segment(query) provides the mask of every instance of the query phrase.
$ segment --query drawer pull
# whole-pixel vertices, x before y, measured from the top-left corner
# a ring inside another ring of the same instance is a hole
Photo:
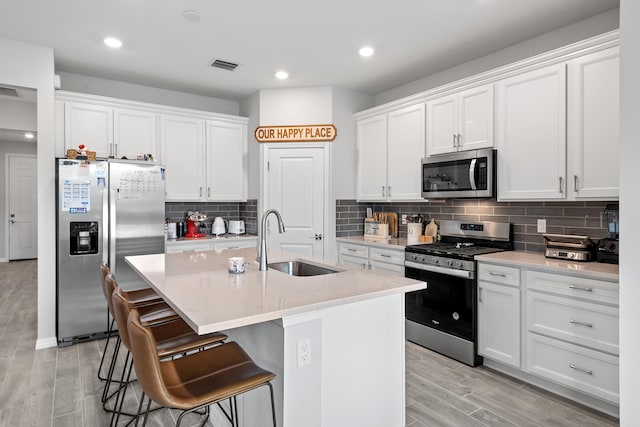
[[[571,289],[584,291],[588,292],[592,292],[594,288],[582,287],[571,285],[568,287]]]
[[[593,324],[579,321],[573,320],[575,319],[571,319],[568,321],[572,324],[575,324],[585,326],[591,328],[593,328]]]
[[[348,251],[352,252],[356,252],[358,250],[351,248],[347,248]]]
[[[577,365],[571,364],[568,366],[572,369],[583,372],[584,373],[589,375],[593,375],[593,371],[589,370],[586,370],[576,366]]]
[[[489,272],[488,274],[492,276],[496,276],[506,278],[506,274],[502,273],[494,272]]]
[[[380,254],[381,257],[391,258],[391,255],[384,254]]]

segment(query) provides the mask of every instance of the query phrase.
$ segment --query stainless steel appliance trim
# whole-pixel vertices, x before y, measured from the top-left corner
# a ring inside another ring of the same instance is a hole
[[[411,341],[430,349],[453,358],[471,366],[475,366],[476,357],[475,352],[474,343],[454,336],[433,328],[428,327],[412,321],[405,319],[405,336],[407,340]]]
[[[477,188],[475,180],[475,170],[477,159],[478,158],[474,158],[471,162],[469,170],[469,178],[471,187],[474,191],[478,189]]]
[[[453,276],[466,279],[474,279],[474,273],[470,271],[452,269],[444,267],[422,264],[410,261],[405,261],[405,267],[415,268],[416,269]]]

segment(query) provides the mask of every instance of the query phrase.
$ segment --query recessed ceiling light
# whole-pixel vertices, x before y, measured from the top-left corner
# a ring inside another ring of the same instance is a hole
[[[372,47],[366,46],[359,49],[359,55],[364,57],[368,57],[373,55],[374,54],[374,50]]]
[[[282,80],[287,79],[289,75],[288,74],[286,71],[279,71],[275,73],[275,77]]]
[[[106,45],[112,48],[118,48],[122,47],[122,43],[119,39],[112,37],[108,37],[104,39],[105,46]]]
[[[32,133],[28,132],[24,134],[24,137],[27,139],[32,139],[36,136]]]
[[[184,19],[191,22],[199,22],[201,18],[200,15],[197,11],[193,10],[187,10],[182,13]]]

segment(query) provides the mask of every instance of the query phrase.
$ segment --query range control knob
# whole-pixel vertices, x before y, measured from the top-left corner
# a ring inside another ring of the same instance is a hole
[[[574,258],[575,256],[575,254],[573,253],[569,253],[568,256],[570,258]]]
[[[438,264],[439,262],[438,258],[434,258],[436,257],[432,258],[433,265],[434,264]]]
[[[463,264],[462,261],[457,261],[456,263],[456,267],[461,268],[462,268]]]
[[[451,260],[447,260],[447,264],[448,266],[452,266],[453,265],[453,261]]]

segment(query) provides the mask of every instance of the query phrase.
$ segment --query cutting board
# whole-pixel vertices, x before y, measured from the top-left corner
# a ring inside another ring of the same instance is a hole
[[[435,218],[432,218],[430,223],[425,227],[425,233],[423,233],[427,236],[433,236],[435,241],[435,239],[438,233],[438,226],[435,222]]]

